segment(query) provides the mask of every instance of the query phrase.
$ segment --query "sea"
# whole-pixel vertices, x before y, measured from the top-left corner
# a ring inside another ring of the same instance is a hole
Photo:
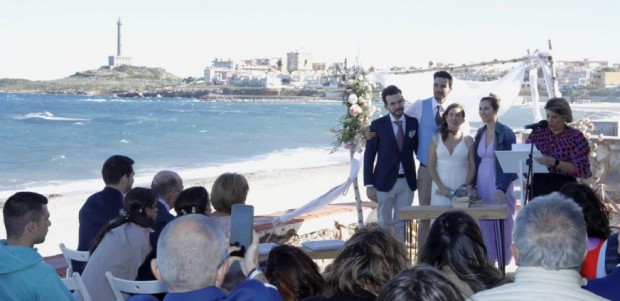
[[[214,177],[224,172],[248,173],[262,171],[316,167],[349,162],[349,151],[343,148],[331,154],[335,137],[331,129],[338,126],[338,120],[347,110],[340,101],[296,101],[292,102],[244,101],[222,102],[183,98],[125,98],[101,96],[0,93],[0,203],[17,191],[29,190],[47,194],[59,194],[81,191],[96,191],[102,188],[101,166],[110,155],[119,154],[128,156],[135,160],[136,183],[149,183],[155,172],[164,169],[176,170],[186,179]],[[526,106],[513,106],[500,120],[515,129],[533,122],[533,110]],[[573,109],[575,117],[588,116],[592,119],[619,117],[618,111],[584,108]],[[481,125],[472,122],[472,130]]]

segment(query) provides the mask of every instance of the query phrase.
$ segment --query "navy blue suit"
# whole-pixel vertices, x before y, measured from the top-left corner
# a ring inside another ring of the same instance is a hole
[[[583,288],[595,294],[613,301],[620,301],[620,288],[618,285],[620,282],[620,267],[616,267],[611,273],[605,277],[601,278],[587,280],[587,284]]]
[[[370,126],[370,130],[375,133],[374,137],[367,142],[364,158],[364,182],[366,186],[372,185],[376,189],[377,213],[377,220],[379,227],[388,231],[393,231],[397,238],[404,242],[405,236],[405,222],[400,218],[399,211],[413,203],[413,194],[417,187],[414,158],[414,154],[418,146],[418,123],[417,119],[404,115],[400,118],[405,120],[403,132],[404,132],[402,150],[399,149],[395,131],[395,126],[389,115],[373,121]],[[399,170],[402,163],[403,170],[401,175]]]
[[[373,121],[370,126],[370,130],[376,134],[375,137],[367,141],[366,148],[364,155],[364,185],[372,185],[379,191],[388,191],[392,189],[397,179],[399,167],[399,163],[402,163],[405,176],[408,184],[412,191],[416,191],[416,176],[414,158],[414,153],[417,149],[418,143],[418,120],[403,114],[405,119],[404,140],[402,152],[399,150],[392,124],[389,114]]]
[[[77,250],[84,251],[88,251],[94,239],[104,225],[108,224],[112,220],[119,216],[120,209],[123,209],[123,196],[121,192],[116,189],[110,187],[106,187],[101,191],[90,196],[79,211],[79,237]],[[85,263],[77,262],[73,261],[73,271],[81,273],[85,267]]]

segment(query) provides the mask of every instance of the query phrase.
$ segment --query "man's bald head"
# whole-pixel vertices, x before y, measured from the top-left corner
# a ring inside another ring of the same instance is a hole
[[[225,258],[227,246],[224,234],[213,220],[201,214],[190,214],[176,218],[165,227],[159,238],[157,249],[157,266],[162,280],[168,287],[170,291],[179,292],[191,291],[214,285],[219,264]]]
[[[181,177],[175,172],[167,170],[163,170],[158,172],[154,177],[151,184],[151,189],[162,199],[166,200],[171,207],[173,207],[175,202],[178,195],[183,189],[183,183]]]

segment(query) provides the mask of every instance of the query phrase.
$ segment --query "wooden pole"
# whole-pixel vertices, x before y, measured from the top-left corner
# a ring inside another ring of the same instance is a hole
[[[362,203],[359,187],[357,174],[354,180],[353,179],[353,184],[356,203],[357,216],[358,222],[358,229],[360,229],[364,226],[363,218]],[[351,145],[350,151],[350,155],[351,161],[353,161],[355,153],[357,146],[355,145]]]

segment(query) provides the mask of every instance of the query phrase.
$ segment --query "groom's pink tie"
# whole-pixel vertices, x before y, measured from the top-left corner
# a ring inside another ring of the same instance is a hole
[[[398,121],[394,121],[394,122],[397,126],[398,127],[396,135],[397,145],[398,143],[399,150],[402,150],[402,148],[404,140],[404,132],[402,124],[402,120],[396,120]]]

